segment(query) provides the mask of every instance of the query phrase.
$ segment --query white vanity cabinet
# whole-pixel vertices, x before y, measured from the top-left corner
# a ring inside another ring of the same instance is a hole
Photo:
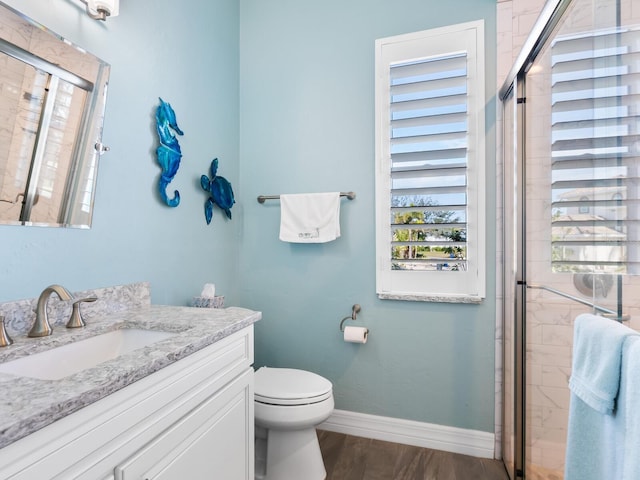
[[[247,429],[237,427],[247,425],[247,404],[250,400],[247,377],[252,374],[246,371],[242,376],[203,403],[150,442],[115,469],[115,480],[168,480],[185,478],[192,479],[247,479],[249,464],[247,460],[249,455]]]
[[[253,351],[253,326],[249,326],[53,423],[46,427],[0,450],[0,478],[14,480],[69,479],[103,480],[178,480],[189,479],[254,480]]]

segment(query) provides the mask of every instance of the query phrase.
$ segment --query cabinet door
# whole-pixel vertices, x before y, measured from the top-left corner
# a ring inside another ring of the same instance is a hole
[[[122,464],[115,468],[115,480],[198,480],[213,479],[236,480],[250,480],[254,478],[253,421],[253,371],[249,370],[243,374],[170,427]]]

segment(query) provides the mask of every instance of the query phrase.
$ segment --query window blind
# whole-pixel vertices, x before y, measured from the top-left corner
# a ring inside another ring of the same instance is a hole
[[[390,211],[391,239],[391,268],[395,270],[442,271],[467,271],[467,186],[468,114],[467,55],[463,52],[413,61],[392,64],[390,68],[390,105],[391,207]]]
[[[557,39],[552,46],[551,71],[552,175],[551,202],[552,267],[555,272],[623,273],[640,274],[640,257],[637,244],[640,237],[639,178],[640,156],[639,129],[640,79],[640,49],[637,32],[618,30]]]

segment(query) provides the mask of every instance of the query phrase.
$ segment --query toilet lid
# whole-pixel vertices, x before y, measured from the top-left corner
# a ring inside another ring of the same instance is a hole
[[[262,367],[255,372],[255,398],[258,402],[280,405],[296,405],[320,402],[332,396],[332,383],[323,377],[311,372],[295,369]]]

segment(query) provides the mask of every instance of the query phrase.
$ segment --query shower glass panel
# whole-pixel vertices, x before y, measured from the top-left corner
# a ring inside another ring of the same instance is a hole
[[[502,425],[503,460],[508,471],[514,471],[515,459],[515,427],[514,422],[515,414],[514,410],[515,404],[515,381],[514,363],[515,355],[515,313],[516,297],[515,282],[511,281],[505,283],[503,316],[504,320],[503,340],[504,344],[503,420]],[[516,184],[514,140],[515,131],[514,112],[515,105],[513,92],[503,100],[503,114],[504,128],[503,132],[504,184],[504,216],[509,218],[506,223],[515,222],[516,202]],[[512,253],[519,251],[515,246],[515,229],[504,230],[504,251]],[[504,259],[506,278],[513,279],[515,275],[516,261],[513,255],[506,255]]]
[[[640,331],[640,91],[640,7],[637,0],[574,0],[520,73],[509,96],[503,99],[504,134],[505,210],[505,362],[503,442],[504,459],[511,477],[529,480],[561,480],[563,476],[570,393],[567,386],[571,370],[573,322],[577,315],[588,312],[603,315]]]

